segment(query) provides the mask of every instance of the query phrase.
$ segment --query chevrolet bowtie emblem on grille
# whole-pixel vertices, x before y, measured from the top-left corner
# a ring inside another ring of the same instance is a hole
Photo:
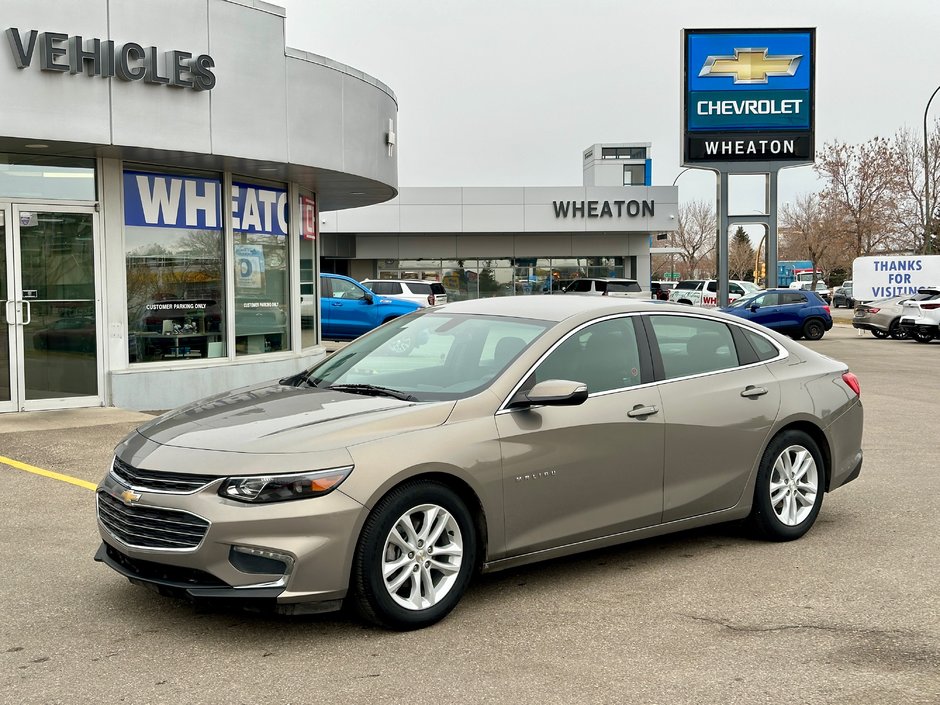
[[[127,489],[120,493],[120,498],[126,505],[130,505],[136,502],[140,499],[141,495],[129,489]]]
[[[783,55],[767,56],[768,48],[745,48],[735,50],[734,56],[708,56],[699,74],[700,77],[734,77],[734,84],[766,84],[769,77],[794,76],[802,58],[802,55]]]

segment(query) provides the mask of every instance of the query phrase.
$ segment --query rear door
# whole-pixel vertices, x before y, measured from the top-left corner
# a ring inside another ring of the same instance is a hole
[[[663,382],[659,385],[665,426],[664,491],[663,523],[730,508],[739,501],[750,473],[756,466],[781,403],[779,384],[739,332],[740,343],[736,342],[732,324],[702,316],[666,313],[647,316],[655,373]]]

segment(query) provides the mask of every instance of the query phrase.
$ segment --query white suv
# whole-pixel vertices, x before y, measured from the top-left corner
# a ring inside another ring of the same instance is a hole
[[[918,296],[902,302],[902,313],[899,323],[901,330],[907,332],[909,336],[919,342],[928,343],[935,338],[940,336],[940,287],[921,287],[918,291]]]
[[[650,295],[648,291],[644,292],[636,280],[617,278],[587,278],[574,279],[563,291],[567,294],[597,295],[643,299],[648,299]]]
[[[447,294],[443,285],[437,281],[403,280],[362,280],[362,285],[373,291],[377,295],[394,299],[411,301],[423,307],[443,304],[447,303]]]
[[[711,308],[718,306],[718,280],[682,280],[669,293],[668,302]],[[744,296],[759,292],[760,288],[750,282],[731,280],[729,284],[729,303]]]

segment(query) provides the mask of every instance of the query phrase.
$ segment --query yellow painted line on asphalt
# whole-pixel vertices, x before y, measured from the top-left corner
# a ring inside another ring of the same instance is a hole
[[[47,477],[72,484],[86,489],[93,490],[97,488],[97,484],[67,475],[47,470],[8,458],[0,456],[0,463],[14,468],[42,476]]]

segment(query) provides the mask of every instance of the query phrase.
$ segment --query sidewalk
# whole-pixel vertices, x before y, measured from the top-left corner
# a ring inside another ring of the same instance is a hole
[[[83,428],[123,423],[142,423],[153,418],[153,414],[145,413],[112,407],[95,407],[89,408],[46,411],[0,413],[0,434]]]

